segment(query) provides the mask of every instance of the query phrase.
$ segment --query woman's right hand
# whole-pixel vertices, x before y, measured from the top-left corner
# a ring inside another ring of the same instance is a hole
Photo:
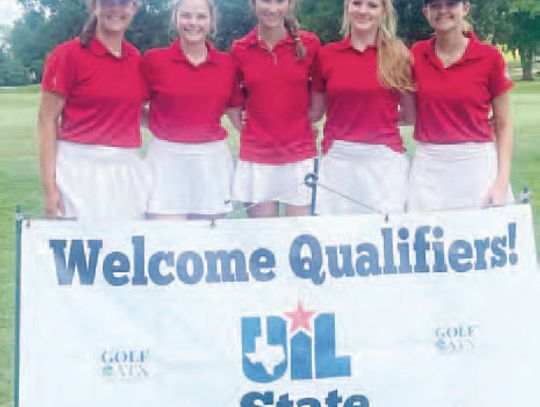
[[[56,185],[54,187],[48,188],[44,192],[44,210],[46,218],[51,219],[57,219],[61,217],[65,216],[65,211],[64,202],[61,194]]]

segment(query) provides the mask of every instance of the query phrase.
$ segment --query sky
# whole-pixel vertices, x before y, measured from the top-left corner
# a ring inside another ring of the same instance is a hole
[[[21,11],[16,1],[17,0],[0,0],[0,24],[12,24],[14,20],[20,16]]]

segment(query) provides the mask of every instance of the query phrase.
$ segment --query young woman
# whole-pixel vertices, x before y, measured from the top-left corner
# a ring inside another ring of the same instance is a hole
[[[143,69],[150,91],[149,127],[154,136],[146,160],[152,170],[153,184],[148,210],[150,218],[215,218],[231,210],[231,188],[233,172],[232,158],[226,141],[227,133],[220,123],[220,119],[227,107],[234,103],[232,99],[236,74],[235,66],[230,56],[215,49],[207,39],[215,30],[216,14],[212,0],[180,0],[174,8],[173,18],[179,37],[167,48],[150,50],[144,56]]]
[[[38,131],[45,215],[50,218],[107,219],[129,219],[140,218],[145,214],[149,181],[145,166],[138,156],[138,148],[141,144],[140,125],[141,104],[146,95],[144,82],[140,73],[140,56],[136,48],[124,40],[124,35],[137,9],[135,0],[89,0],[91,16],[80,37],[62,44],[55,48],[47,58],[42,84],[42,96],[38,124]]]
[[[411,72],[412,59],[406,47],[396,36],[396,14],[391,0],[344,0],[343,30],[345,39],[322,48],[317,58],[313,85],[317,102],[313,106],[328,106],[323,143],[324,156],[321,164],[320,185],[318,191],[318,213],[324,214],[395,213],[403,212],[405,208],[407,186],[408,164],[398,126],[399,119],[412,120],[409,116],[414,116],[414,100],[410,94],[414,89]],[[322,115],[322,110],[313,113],[315,119]]]
[[[413,47],[415,77],[418,85],[417,100],[417,117],[415,135],[418,145],[411,169],[408,207],[410,211],[467,208],[504,204],[513,200],[509,185],[513,134],[509,114],[509,90],[512,86],[503,57],[497,49],[479,41],[469,29],[465,19],[471,8],[469,1],[449,0],[426,0],[423,10],[425,17],[436,33],[431,40],[417,42]],[[493,117],[491,122],[490,111]]]
[[[241,72],[242,90],[245,96],[245,126],[241,125],[239,108],[230,117],[237,127],[241,128],[240,155],[235,176],[233,198],[244,202],[251,217],[278,215],[280,201],[285,205],[286,215],[296,216],[308,214],[311,190],[303,184],[305,175],[313,170],[313,158],[316,154],[315,136],[308,116],[310,105],[310,80],[313,62],[320,43],[315,34],[299,30],[297,22],[292,15],[295,5],[295,0],[251,0],[251,5],[258,20],[257,27],[244,37],[234,42],[232,46],[232,54]]]

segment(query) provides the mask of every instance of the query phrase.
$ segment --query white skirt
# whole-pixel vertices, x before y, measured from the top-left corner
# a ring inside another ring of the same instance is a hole
[[[306,186],[304,182],[306,175],[313,172],[314,168],[314,159],[308,159],[297,163],[277,164],[265,164],[249,162],[241,160],[238,161],[234,179],[233,200],[240,201],[246,203],[260,203],[264,202],[275,201],[290,205],[305,206],[311,204],[312,189]]]
[[[151,169],[153,180],[148,208],[148,213],[170,215],[198,214],[209,215],[221,214],[232,211],[231,196],[231,188],[233,173],[233,165],[230,151],[225,140],[212,142],[198,143],[189,143],[171,142],[155,138],[151,141],[145,161]]]
[[[317,197],[317,213],[323,215],[357,214],[374,213],[404,213],[407,194],[407,183],[409,163],[405,154],[396,152],[386,146],[338,140],[334,142],[327,154],[322,158]]]
[[[148,194],[151,182],[149,171],[138,155],[138,149],[124,148],[58,141],[57,146],[56,169],[56,182],[64,202],[66,218],[76,218],[83,221],[92,220],[131,220],[144,218],[147,207]]]
[[[451,144],[444,145],[427,143],[419,143],[412,163],[409,181],[408,211],[424,211],[454,209],[480,208],[492,184],[496,179],[498,168],[498,161],[495,143],[475,142]],[[513,195],[509,185],[507,196],[507,203],[513,202]]]

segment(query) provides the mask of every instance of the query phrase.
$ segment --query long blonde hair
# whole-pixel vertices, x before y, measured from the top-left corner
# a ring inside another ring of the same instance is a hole
[[[289,0],[289,14],[285,17],[284,24],[285,28],[293,40],[294,40],[297,60],[299,61],[304,59],[307,54],[307,50],[300,37],[299,31],[300,29],[300,25],[294,14],[294,11],[296,7],[296,0]],[[254,13],[256,0],[249,1]]]
[[[403,42],[397,36],[397,14],[393,5],[392,0],[378,0],[381,2],[385,16],[378,29],[377,36],[377,45],[378,53],[377,57],[378,75],[379,80],[384,87],[396,90],[402,92],[411,92],[415,90],[415,85],[412,78],[412,57],[410,52]],[[344,10],[341,34],[346,36],[350,35],[351,25],[348,15],[348,7],[351,0],[344,0]]]

